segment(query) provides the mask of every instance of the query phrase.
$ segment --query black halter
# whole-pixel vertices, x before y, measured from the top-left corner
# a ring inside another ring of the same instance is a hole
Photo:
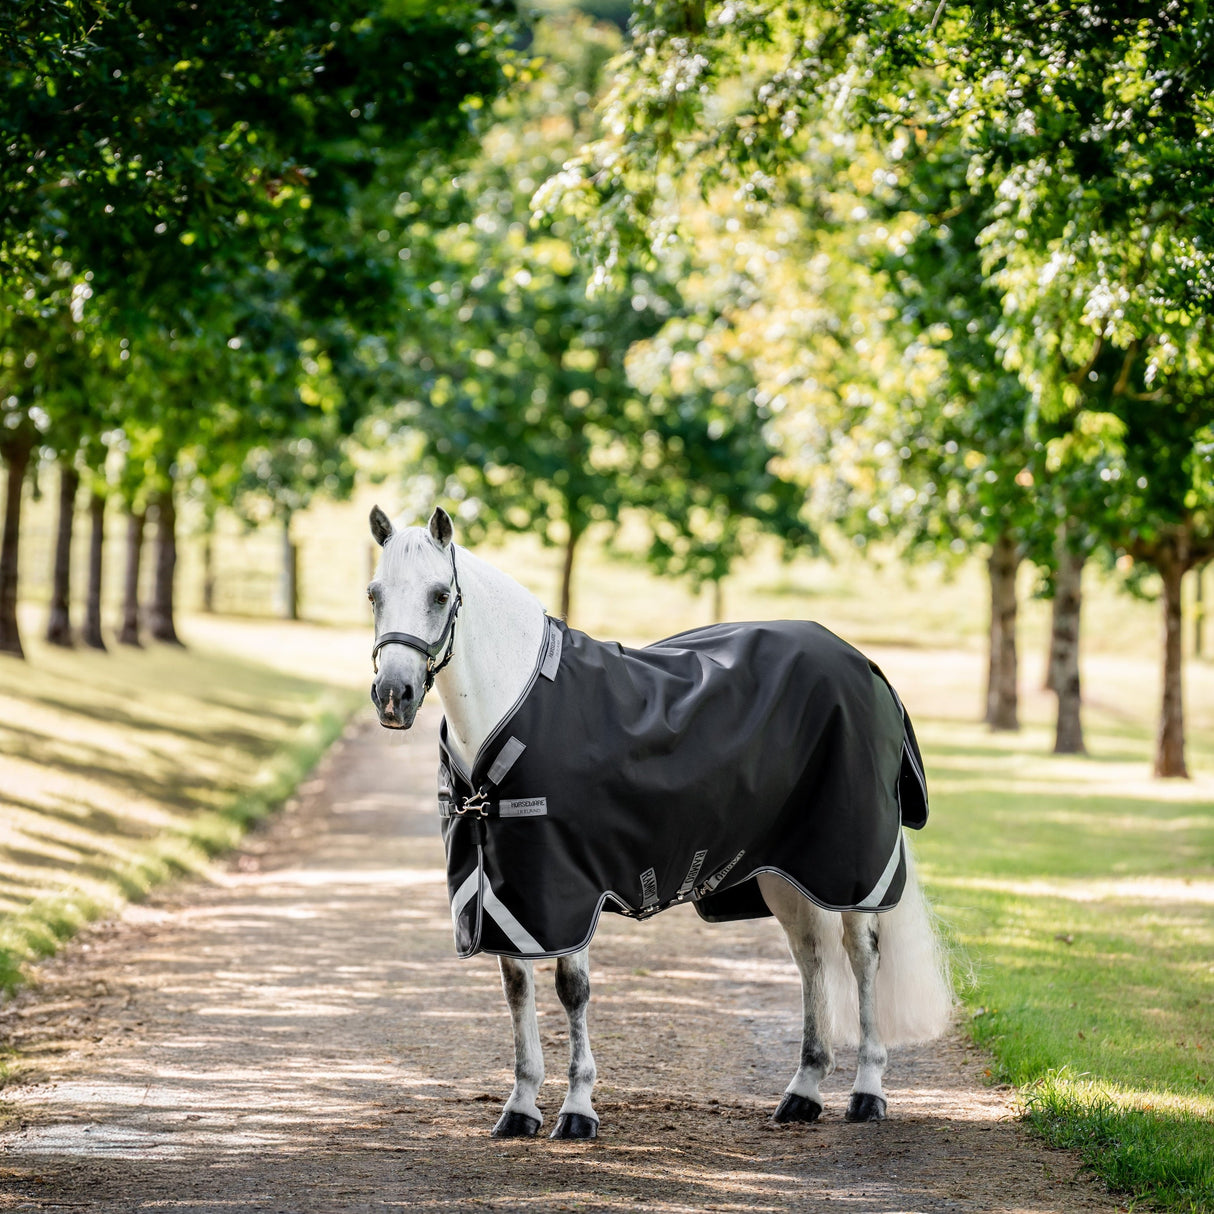
[[[455,624],[462,602],[462,598],[455,561],[455,549],[452,545],[451,558],[454,592],[454,599],[442,632],[435,642],[429,643],[415,635],[399,632],[387,632],[377,635],[372,650],[373,670],[378,673],[377,655],[384,646],[390,644],[403,644],[426,655],[427,660],[424,691],[428,692],[432,688],[436,675],[450,662],[454,650]],[[446,652],[440,661],[435,661],[445,648]]]

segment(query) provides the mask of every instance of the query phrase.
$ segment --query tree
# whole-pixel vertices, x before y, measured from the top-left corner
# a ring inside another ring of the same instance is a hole
[[[461,3],[387,5],[341,0],[313,11],[252,0],[216,7],[176,1],[150,14],[132,0],[49,7],[22,0],[0,23],[0,99],[6,155],[0,163],[0,302],[17,323],[0,335],[11,340],[3,360],[7,436],[0,449],[9,471],[9,549],[0,560],[0,648],[21,652],[15,628],[17,512],[33,434],[43,424],[37,355],[65,313],[67,292],[84,284],[104,298],[113,339],[147,344],[190,333],[215,315],[214,299],[250,264],[267,272],[302,317],[343,315],[352,323],[382,295],[372,285],[391,282],[395,248],[369,260],[363,255],[374,236],[360,229],[352,242],[325,240],[373,184],[382,199],[384,178],[414,155],[451,148],[468,135],[467,110],[498,89],[504,78],[499,57],[508,28],[496,9]],[[171,501],[165,500],[165,571],[169,568]]]
[[[335,498],[348,496],[354,484],[354,471],[344,437],[337,431],[332,414],[318,412],[309,432],[297,431],[296,435],[271,447],[256,447],[247,454],[237,481],[226,491],[237,510],[249,525],[256,525],[271,516],[281,527],[283,547],[282,579],[282,616],[291,620],[299,619],[298,550],[291,533],[292,516],[309,506],[319,493]]]
[[[461,515],[467,535],[490,527],[536,532],[544,542],[563,547],[559,610],[566,618],[571,610],[573,572],[578,545],[592,522],[615,520],[629,499],[630,476],[649,425],[647,409],[629,380],[625,360],[632,342],[655,335],[672,310],[673,291],[661,275],[634,265],[624,285],[611,284],[591,293],[592,277],[572,251],[569,224],[560,221],[538,230],[528,226],[529,200],[535,186],[574,146],[615,34],[583,22],[538,27],[534,50],[549,56],[542,74],[527,77],[516,92],[501,104],[483,141],[481,158],[460,175],[461,197],[452,201],[453,223],[431,231],[426,263],[433,301],[405,355],[414,373],[413,400],[403,416],[427,437],[425,460],[466,503]]]
[[[753,369],[739,346],[739,335],[725,317],[674,317],[654,338],[634,344],[628,356],[629,376],[644,400],[650,428],[645,432],[633,478],[636,483],[631,502],[645,509],[652,533],[647,559],[661,573],[688,576],[698,590],[705,582],[714,586],[714,618],[723,618],[721,586],[736,559],[750,550],[759,533],[778,534],[788,551],[818,542],[803,518],[805,489],[776,472],[781,453],[770,404],[761,400]]]
[[[1186,413],[1187,387],[1214,295],[1214,160],[1210,158],[1208,97],[1214,70],[1211,18],[1203,4],[1181,0],[1166,7],[1101,0],[1074,10],[1054,0],[991,0],[970,4],[892,3],[684,4],[653,0],[638,7],[632,45],[620,62],[605,134],[553,179],[542,203],[586,216],[605,266],[624,248],[663,237],[663,172],[676,162],[693,165],[701,181],[728,181],[748,208],[772,197],[804,157],[808,133],[824,114],[869,129],[892,150],[902,145],[951,146],[964,163],[966,184],[984,203],[977,240],[985,253],[982,271],[999,297],[1002,319],[995,336],[1001,362],[1029,390],[1034,417],[1100,431],[1108,413],[1130,432],[1150,404],[1176,455],[1164,480],[1181,496],[1155,501],[1149,541],[1134,524],[1117,541],[1156,565],[1164,583],[1168,638],[1183,569],[1200,556],[1205,501],[1194,462],[1203,440],[1203,418]],[[1165,690],[1156,771],[1182,773],[1177,648],[1165,644]],[[1082,496],[1097,502],[1107,495],[1093,482]],[[1146,465],[1128,483],[1153,479]],[[1124,454],[1111,433],[1110,460]]]

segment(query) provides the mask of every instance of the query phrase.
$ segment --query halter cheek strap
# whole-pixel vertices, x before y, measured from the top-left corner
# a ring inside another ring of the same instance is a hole
[[[388,644],[402,644],[425,654],[427,659],[424,691],[428,692],[432,687],[436,676],[451,660],[454,650],[456,620],[462,603],[462,598],[455,561],[455,552],[453,546],[451,558],[454,590],[454,599],[440,636],[432,643],[412,634],[390,631],[377,635],[371,653],[374,673],[378,673],[377,657],[380,650]],[[441,660],[435,661],[445,648],[445,653]]]

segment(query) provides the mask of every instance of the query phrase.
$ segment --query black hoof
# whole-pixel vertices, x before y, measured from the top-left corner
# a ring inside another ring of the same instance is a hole
[[[777,1123],[812,1123],[817,1121],[822,1112],[822,1105],[810,1098],[786,1092],[772,1119]]]
[[[491,1136],[509,1138],[534,1137],[540,1129],[541,1121],[533,1117],[514,1111],[506,1111],[502,1115],[493,1129]]]
[[[846,1120],[850,1122],[867,1122],[880,1121],[886,1118],[886,1101],[883,1097],[868,1093],[853,1092],[850,1099],[845,1115]]]
[[[553,1139],[580,1140],[597,1139],[598,1120],[581,1114],[573,1113],[561,1113],[558,1118],[556,1125],[549,1137]]]

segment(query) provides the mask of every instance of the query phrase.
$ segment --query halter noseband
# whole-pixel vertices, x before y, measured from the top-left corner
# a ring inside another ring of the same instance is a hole
[[[377,635],[371,653],[374,673],[378,673],[377,657],[380,650],[388,644],[402,644],[425,654],[427,659],[424,693],[432,688],[436,675],[444,669],[453,657],[456,619],[462,604],[462,597],[455,560],[455,551],[452,545],[451,560],[454,590],[454,599],[442,632],[435,642],[430,643],[414,635],[401,632],[387,632]],[[446,652],[440,661],[435,661],[445,648]]]

